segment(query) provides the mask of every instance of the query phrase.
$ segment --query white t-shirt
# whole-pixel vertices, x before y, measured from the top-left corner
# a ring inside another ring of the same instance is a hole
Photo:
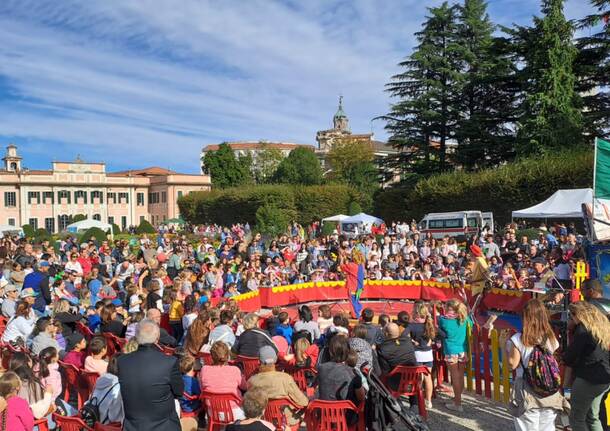
[[[523,376],[523,368],[521,364],[527,364],[529,357],[533,351],[533,347],[525,347],[521,341],[521,333],[515,333],[510,339],[510,341],[520,353],[521,357],[521,363],[515,371],[518,378]],[[548,340],[546,345],[547,349],[553,352],[560,346],[557,340],[552,340],[554,341]]]

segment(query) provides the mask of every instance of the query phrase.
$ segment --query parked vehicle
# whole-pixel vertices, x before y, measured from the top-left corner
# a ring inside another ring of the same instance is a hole
[[[492,212],[482,212],[483,222],[483,231],[487,231],[488,234],[493,234],[495,231],[494,221],[493,214]]]
[[[480,232],[484,225],[484,220],[481,211],[457,211],[459,212],[435,213],[429,213],[420,221],[419,226],[420,231],[426,234],[430,232],[434,238],[442,238],[446,236],[455,237],[457,241],[464,241],[469,237]]]

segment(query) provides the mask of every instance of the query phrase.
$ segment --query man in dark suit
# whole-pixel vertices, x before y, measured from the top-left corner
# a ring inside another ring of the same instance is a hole
[[[180,421],[176,412],[174,399],[182,396],[184,390],[182,377],[178,365],[177,359],[166,355],[159,351],[155,345],[159,340],[159,326],[153,321],[146,319],[140,322],[136,330],[136,336],[139,346],[138,351],[119,357],[118,362],[120,388],[124,406],[125,416],[123,427],[124,431],[181,431]]]

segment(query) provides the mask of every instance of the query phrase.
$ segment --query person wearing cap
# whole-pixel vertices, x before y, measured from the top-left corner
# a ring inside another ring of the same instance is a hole
[[[40,261],[37,266],[36,270],[32,272],[25,277],[23,287],[24,289],[31,288],[35,293],[36,298],[33,307],[34,310],[40,315],[45,313],[47,305],[51,304],[52,299],[49,284],[49,263],[46,261]]]
[[[292,377],[287,373],[275,370],[278,357],[276,349],[270,346],[264,346],[259,349],[258,355],[260,363],[259,373],[251,377],[247,382],[248,390],[261,390],[271,399],[288,398],[302,410],[308,405],[308,399],[299,388]],[[294,416],[296,412],[293,408],[286,407],[285,412],[286,418],[289,426],[294,426],[300,422],[300,418]]]
[[[16,286],[12,284],[7,284],[4,288],[4,293],[5,297],[2,303],[1,312],[4,317],[11,318],[15,315],[17,300],[19,295],[18,290]]]
[[[86,348],[87,344],[85,339],[83,335],[79,332],[74,332],[68,337],[67,342],[66,350],[67,352],[63,359],[63,362],[73,365],[80,369],[84,367],[86,356]]]

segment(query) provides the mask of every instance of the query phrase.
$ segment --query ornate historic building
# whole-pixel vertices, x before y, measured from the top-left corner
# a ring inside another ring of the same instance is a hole
[[[159,224],[168,219],[180,216],[176,199],[193,191],[210,190],[211,182],[209,176],[184,174],[158,167],[107,173],[105,163],[84,161],[79,158],[72,162],[53,161],[51,170],[32,170],[24,168],[16,146],[10,144],[3,159],[4,165],[0,172],[0,224],[19,226],[28,224],[35,228],[46,228],[50,233],[64,230],[72,215],[81,214],[93,219],[116,224],[122,228],[138,224],[145,219],[154,224]]]

